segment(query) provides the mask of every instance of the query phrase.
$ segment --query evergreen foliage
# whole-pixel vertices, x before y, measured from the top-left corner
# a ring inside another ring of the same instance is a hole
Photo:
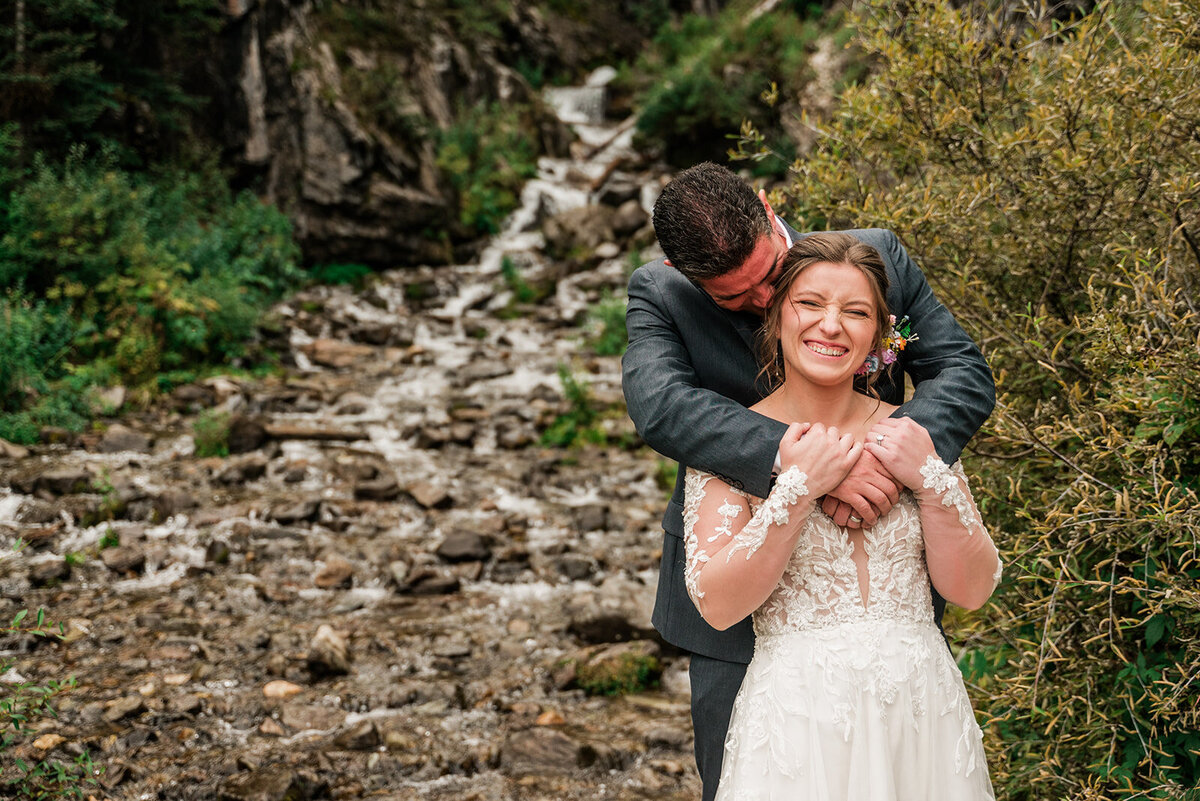
[[[1100,2],[1091,13],[1064,24],[1030,14],[1016,17],[941,0],[868,4],[858,22],[864,48],[878,59],[881,71],[868,85],[848,90],[814,157],[798,163],[782,202],[784,216],[817,227],[885,226],[898,231],[944,301],[982,344],[998,381],[998,409],[975,442],[968,473],[1006,562],[1005,582],[985,612],[950,622],[970,643],[960,659],[985,726],[994,783],[1002,799],[1195,798],[1200,777],[1200,443],[1200,143],[1200,4],[1193,0],[1145,0],[1137,4]],[[750,132],[742,153],[752,155],[764,143]]]
[[[0,15],[0,120],[16,122],[25,142],[32,150],[59,157],[74,143],[119,145],[122,159],[137,164],[154,149],[169,150],[174,143],[165,135],[178,133],[186,124],[187,116],[200,102],[184,89],[187,62],[219,23],[218,6],[208,0],[13,0]]]
[[[622,79],[636,88],[635,104],[640,110],[637,125],[642,144],[661,143],[665,159],[681,167],[704,160],[724,161],[729,139],[746,119],[767,139],[777,156],[760,165],[769,171],[781,172],[794,156],[794,146],[784,134],[773,99],[780,93],[795,94],[814,76],[808,64],[819,37],[839,25],[840,15],[816,16],[820,3],[786,2],[763,14],[752,3],[734,2],[716,17],[690,14],[661,26],[651,46]]]

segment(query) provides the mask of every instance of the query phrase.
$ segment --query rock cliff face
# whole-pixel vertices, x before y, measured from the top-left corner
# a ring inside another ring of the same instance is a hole
[[[444,262],[454,258],[453,244],[471,238],[457,227],[452,192],[439,176],[430,130],[449,127],[457,107],[483,100],[517,103],[537,100],[528,82],[502,59],[504,49],[544,58],[555,51],[550,32],[535,10],[514,2],[507,25],[491,40],[482,36],[471,42],[448,21],[404,3],[371,12],[368,29],[345,35],[326,26],[328,6],[302,0],[227,0],[225,25],[219,34],[212,64],[215,133],[225,148],[225,161],[234,166],[240,183],[251,186],[290,214],[307,259],[314,262],[345,261],[390,266],[407,263]],[[564,150],[566,136],[548,114],[536,121],[542,151]],[[383,93],[375,109],[363,109],[351,96],[347,86],[370,86]]]

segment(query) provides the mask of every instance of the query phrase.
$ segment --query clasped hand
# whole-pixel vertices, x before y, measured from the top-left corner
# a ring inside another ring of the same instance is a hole
[[[868,432],[865,445],[855,442],[851,436],[819,424],[795,424],[789,428],[780,446],[781,463],[787,468],[789,455],[808,475],[808,488],[814,496],[824,495],[821,508],[840,526],[852,528],[871,527],[894,506],[903,487],[918,489],[923,479],[919,472],[927,457],[935,452],[928,432],[911,418],[887,418],[880,421]],[[799,447],[813,434],[817,434],[804,450]]]

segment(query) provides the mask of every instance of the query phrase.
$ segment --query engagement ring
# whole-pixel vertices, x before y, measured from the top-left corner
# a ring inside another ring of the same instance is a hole
[[[881,434],[877,434],[879,435],[876,435],[876,440],[877,444],[882,445],[885,439],[885,435]]]

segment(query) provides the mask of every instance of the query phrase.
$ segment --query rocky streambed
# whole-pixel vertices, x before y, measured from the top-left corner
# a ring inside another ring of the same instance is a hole
[[[102,799],[691,799],[700,794],[692,758],[685,659],[659,643],[649,625],[659,553],[664,463],[638,442],[620,402],[619,357],[593,355],[580,325],[588,308],[623,287],[638,242],[649,243],[645,208],[656,184],[628,171],[627,128],[585,124],[579,160],[547,161],[508,230],[475,264],[383,273],[361,290],[321,286],[295,296],[271,312],[286,370],[263,380],[224,375],[180,388],[153,407],[57,443],[0,452],[0,616],[38,608],[64,627],[61,640],[11,632],[0,637],[9,686],[75,678],[78,686],[56,698],[58,718],[37,718],[29,735],[1,755],[6,778],[17,759],[70,761],[85,750],[103,771],[90,794]],[[581,411],[563,377],[588,391],[605,443],[570,447],[541,445],[541,432]],[[198,456],[194,434],[230,421],[229,456]],[[541,301],[522,289],[554,287]]]

